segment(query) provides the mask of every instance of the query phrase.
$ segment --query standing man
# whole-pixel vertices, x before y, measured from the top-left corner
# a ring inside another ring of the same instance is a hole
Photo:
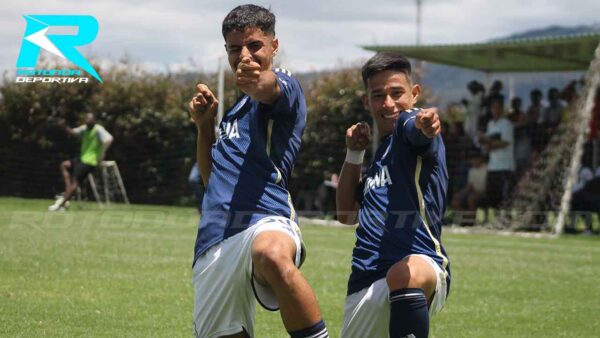
[[[195,295],[194,323],[197,337],[255,337],[253,330],[256,300],[268,310],[279,310],[285,327],[292,338],[309,337],[329,337],[314,292],[298,268],[302,264],[305,252],[295,212],[287,186],[300,146],[306,118],[306,106],[303,92],[297,79],[287,70],[273,68],[273,58],[278,50],[279,42],[275,34],[275,16],[267,9],[254,5],[243,5],[235,8],[224,18],[222,30],[229,63],[236,77],[236,85],[243,94],[226,112],[215,137],[214,127],[218,101],[206,85],[200,83],[189,107],[198,130],[197,159],[206,188],[196,243],[193,276]]]
[[[65,211],[69,201],[88,174],[93,172],[98,165],[104,160],[106,153],[113,141],[113,136],[101,125],[96,123],[95,115],[88,112],[85,116],[84,124],[74,129],[67,127],[64,120],[59,120],[59,126],[65,130],[68,134],[80,136],[82,140],[81,147],[80,156],[69,160],[63,161],[60,166],[65,185],[65,191],[62,196],[57,199],[54,204],[47,209],[50,211]]]
[[[508,119],[504,117],[504,102],[502,98],[493,98],[490,103],[492,118],[488,123],[485,135],[482,135],[481,141],[489,155],[488,166],[488,171],[486,183],[486,191],[489,208],[498,208],[504,200],[508,198],[511,192],[513,187],[515,167],[514,144],[514,128],[512,123]]]
[[[411,65],[404,56],[392,53],[377,53],[362,67],[362,76],[366,91],[363,101],[365,108],[370,111],[382,138],[365,176],[361,178],[364,152],[370,143],[370,128],[365,122],[350,126],[346,134],[347,156],[341,172],[337,192],[338,221],[347,224],[359,223],[356,233],[357,239],[352,257],[352,271],[349,279],[342,333],[342,337],[371,338],[428,337],[430,316],[442,309],[449,289],[450,275],[447,255],[441,244],[441,223],[445,209],[448,180],[444,146],[440,133],[440,123],[436,111],[414,108],[420,93],[420,86],[411,82]]]

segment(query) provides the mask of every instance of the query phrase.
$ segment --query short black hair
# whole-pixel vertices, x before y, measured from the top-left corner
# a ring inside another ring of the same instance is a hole
[[[362,68],[362,78],[365,89],[367,88],[367,80],[376,73],[388,70],[393,70],[405,73],[410,82],[411,72],[411,65],[407,58],[401,54],[392,52],[379,52],[368,60]]]
[[[489,100],[489,104],[490,108],[494,103],[499,103],[502,108],[504,108],[504,103],[505,105],[504,98],[502,95],[492,95]]]
[[[242,32],[248,28],[259,28],[266,34],[275,35],[275,27],[276,19],[274,14],[269,9],[252,4],[247,4],[238,6],[231,10],[224,19],[222,25],[222,34],[225,39],[227,34],[233,31],[238,31]]]

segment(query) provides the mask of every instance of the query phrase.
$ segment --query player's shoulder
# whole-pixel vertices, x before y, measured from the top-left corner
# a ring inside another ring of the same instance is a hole
[[[282,85],[289,90],[293,92],[302,92],[302,87],[298,79],[294,76],[292,72],[285,68],[278,67],[273,69],[273,70],[277,77],[281,85]]]
[[[276,68],[275,67],[273,71],[277,74],[282,74],[288,76],[286,77],[291,77],[293,76],[292,72],[285,68],[279,67]]]
[[[106,130],[106,129],[103,125],[99,124],[95,124],[93,129],[100,132],[105,132]]]
[[[285,68],[277,67],[279,68],[274,68],[273,70],[276,75],[280,80],[284,81],[284,84],[293,83],[296,85],[299,85],[299,82],[293,73],[289,70]]]

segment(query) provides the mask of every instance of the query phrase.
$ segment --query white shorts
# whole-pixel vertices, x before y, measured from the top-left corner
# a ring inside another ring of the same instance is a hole
[[[299,267],[303,261],[305,252],[300,231],[296,223],[283,217],[275,216],[270,216],[264,218],[249,228],[227,239],[212,247],[198,258],[193,268],[193,280],[195,297],[194,312],[194,328],[196,337],[205,338],[211,338],[234,334],[245,330],[252,338],[255,315],[256,301],[258,297],[260,304],[271,310],[278,310],[278,305],[274,293],[268,286],[260,285],[252,279],[252,264],[251,249],[253,240],[259,233],[270,230],[275,230],[287,233],[296,242],[296,251],[295,264]]]
[[[369,286],[348,296],[345,301],[344,318],[341,336],[343,338],[389,338],[389,332],[390,308],[389,299],[389,289],[385,278],[381,278]],[[443,308],[447,294],[447,283],[446,278],[447,274],[430,256],[420,255],[411,255],[421,257],[427,260],[432,266],[436,272],[437,279],[435,293],[429,308],[429,313],[430,317],[434,314],[439,312]]]

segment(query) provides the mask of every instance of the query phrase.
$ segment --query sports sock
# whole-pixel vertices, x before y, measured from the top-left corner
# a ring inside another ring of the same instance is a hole
[[[390,292],[389,297],[391,310],[390,315],[389,334],[390,338],[424,338],[428,337],[429,329],[429,316],[427,302],[423,289],[417,288],[406,288]]]
[[[328,332],[324,321],[322,320],[310,327],[294,331],[289,333],[291,338],[329,338]]]

